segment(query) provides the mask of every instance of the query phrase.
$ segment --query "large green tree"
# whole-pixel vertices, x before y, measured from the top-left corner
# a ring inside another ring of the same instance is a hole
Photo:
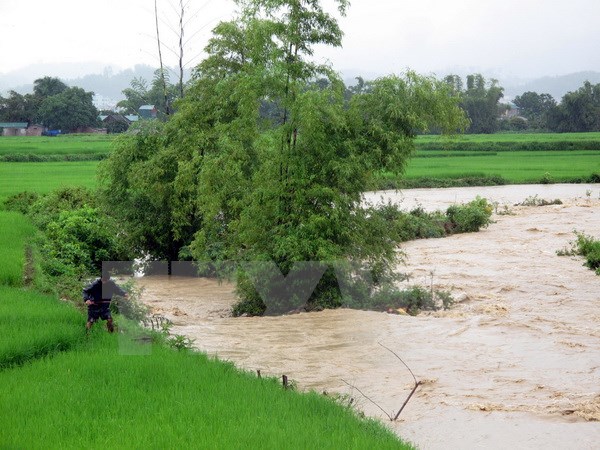
[[[31,94],[27,94],[23,95],[11,90],[7,98],[0,97],[0,121],[11,122],[33,122],[36,112],[36,102],[34,98]]]
[[[68,86],[58,78],[55,77],[45,76],[34,81],[34,95],[42,100],[48,97],[60,94],[67,90]]]
[[[413,73],[376,80],[346,101],[344,84],[329,66],[317,64],[311,58],[316,45],[341,46],[342,33],[335,18],[315,0],[237,0],[242,13],[237,20],[218,24],[206,50],[209,55],[197,68],[193,84],[164,129],[149,135],[153,144],[145,146],[139,133],[126,139],[104,165],[103,185],[107,204],[134,205],[138,194],[147,197],[136,204],[143,205],[150,199],[163,205],[164,216],[151,208],[151,217],[135,217],[129,207],[112,209],[133,225],[148,230],[151,222],[165,226],[161,238],[178,244],[169,252],[215,263],[232,260],[273,262],[284,275],[291,273],[295,263],[306,261],[353,261],[368,268],[377,280],[391,274],[397,255],[394,241],[384,233],[371,233],[369,218],[361,206],[362,196],[375,172],[382,170],[401,172],[413,150],[413,138],[434,123],[445,131],[456,131],[466,124],[458,100],[447,84]],[[278,312],[290,308],[290,304],[265,304],[259,287],[251,285],[252,273],[245,265],[238,283],[238,294],[259,312]],[[307,303],[334,306],[341,302],[335,271],[330,264]],[[164,243],[143,250],[152,255],[165,254]],[[338,12],[344,15],[349,2],[336,0]],[[277,106],[263,115],[265,102]]]
[[[467,75],[467,87],[463,94],[462,106],[465,110],[471,121],[469,129],[469,133],[492,133],[498,130],[499,101],[503,96],[503,88],[498,85],[498,81],[494,79],[487,81],[481,74]]]
[[[37,112],[37,117],[46,127],[68,131],[73,131],[82,127],[95,126],[97,123],[98,112],[93,103],[93,92],[87,92],[81,88],[77,87],[70,87],[58,94],[47,97],[42,102]]]
[[[499,126],[498,120],[499,114],[499,101],[503,96],[503,89],[495,79],[487,80],[480,74],[471,74],[466,77],[466,89],[461,78],[456,75],[447,75],[444,80],[451,88],[452,92],[460,95],[461,99],[461,107],[466,113],[471,123],[468,129],[468,133],[492,133],[498,130]]]
[[[514,104],[521,109],[521,115],[528,119],[529,123],[529,128],[534,128],[541,129],[546,128],[548,113],[556,106],[556,102],[550,94],[539,94],[535,92],[528,91],[514,98]]]
[[[574,92],[570,92],[564,95],[559,105],[549,111],[548,116],[548,125],[551,130],[561,132],[581,132],[600,131],[600,84],[593,85],[587,80],[583,86]]]

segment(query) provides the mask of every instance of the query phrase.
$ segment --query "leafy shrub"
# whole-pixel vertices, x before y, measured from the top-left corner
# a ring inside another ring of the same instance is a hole
[[[342,296],[339,286],[338,275],[332,266],[327,267],[315,287],[315,275],[310,267],[294,273],[291,279],[289,272],[284,279],[278,275],[273,276],[271,272],[260,267],[242,270],[238,274],[236,292],[242,300],[233,306],[233,316],[248,315],[276,315],[301,310],[308,311],[321,310],[325,308],[336,308],[342,306]]]
[[[448,227],[452,233],[475,232],[490,225],[490,220],[493,209],[492,205],[488,203],[486,199],[479,197],[465,205],[456,205],[450,206],[447,210],[447,214],[449,222]]]
[[[387,309],[387,304],[394,305],[415,312],[425,309],[434,309],[432,303],[435,298],[442,300],[445,294],[437,291],[433,293],[416,288],[412,288],[407,291],[397,291],[392,284],[399,276],[378,260],[367,260],[357,263],[349,263],[342,271],[336,263],[336,270],[329,266],[308,300],[297,297],[298,292],[304,292],[301,279],[295,284],[288,284],[289,280],[283,280],[279,277],[269,278],[268,273],[259,276],[242,271],[238,274],[236,293],[242,300],[233,307],[233,316],[250,315],[279,314],[301,309],[307,311],[344,306],[372,309]],[[454,233],[473,232],[489,225],[493,207],[483,198],[478,197],[465,205],[452,205],[445,214],[439,211],[427,212],[420,206],[408,212],[402,211],[399,206],[391,203],[365,209],[365,228],[362,232],[363,236],[376,235],[385,235],[396,245],[410,240],[426,238],[439,238]],[[265,304],[257,289],[269,298],[269,305]],[[344,285],[344,297],[340,289],[340,285]]]
[[[46,225],[46,241],[42,248],[42,252],[49,262],[46,266],[49,270],[50,275],[60,275],[68,273],[73,273],[82,275],[89,273],[99,273],[102,267],[102,262],[118,260],[118,253],[114,230],[108,224],[104,216],[99,213],[97,209],[89,207],[84,207],[79,209],[61,212],[57,218]]]
[[[27,215],[32,205],[39,199],[39,195],[35,192],[23,191],[7,198],[4,203],[4,206],[7,210],[20,212],[22,214]]]
[[[68,187],[55,190],[39,198],[36,202],[32,204],[29,210],[29,215],[35,225],[40,229],[44,230],[50,222],[57,220],[61,213],[65,211],[69,211],[81,208],[85,206],[95,206],[96,202],[92,191],[86,188],[80,187]]]
[[[435,311],[441,309],[448,309],[454,304],[454,300],[449,292],[445,291],[430,289],[426,289],[417,285],[415,285],[403,290],[395,288],[384,289],[378,292],[362,306],[371,309],[383,311],[395,311],[401,308],[411,315],[416,315],[422,311]]]
[[[556,252],[558,256],[568,256],[579,255],[584,256],[586,260],[585,265],[596,272],[596,274],[600,275],[600,240],[597,240],[592,237],[576,231],[575,230],[576,240],[570,243],[571,247],[570,249],[566,247]]]
[[[553,178],[549,172],[545,172],[541,179],[539,181],[540,184],[552,184],[555,182]]]
[[[600,276],[600,240],[597,240],[590,236],[588,236],[582,233],[577,233],[577,239],[576,243],[578,251],[578,253],[586,258],[586,262],[585,265],[591,269],[596,271]]]

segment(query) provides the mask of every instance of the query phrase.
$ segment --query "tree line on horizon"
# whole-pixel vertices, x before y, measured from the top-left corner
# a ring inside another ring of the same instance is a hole
[[[448,75],[443,80],[461,100],[459,104],[471,122],[464,132],[472,134],[488,134],[504,131],[521,132],[525,131],[548,132],[587,132],[600,131],[600,83],[595,85],[587,81],[577,91],[567,92],[558,103],[550,94],[528,91],[514,98],[512,102],[518,109],[518,114],[506,115],[506,111],[511,109],[511,105],[501,102],[504,89],[495,78],[487,80],[480,74],[470,74],[464,79],[457,75]],[[23,95],[11,90],[7,97],[0,96],[0,122],[22,122],[41,124],[51,129],[61,129],[65,131],[73,131],[79,128],[99,126],[98,119],[99,112],[93,104],[93,94],[78,87],[69,87],[58,78],[48,76],[35,80],[33,93]],[[165,97],[163,79],[157,69],[151,83],[141,77],[134,78],[128,87],[122,91],[124,97],[116,106],[115,111],[102,111],[106,113],[117,112],[124,114],[136,114],[140,106],[150,104],[157,106],[159,119],[166,120],[171,113],[176,111],[181,92],[186,92],[192,81],[188,82],[183,91],[178,84],[170,83],[168,75],[165,75],[167,89]],[[358,76],[354,85],[345,86],[345,97],[348,102],[355,94],[369,91],[373,83]],[[277,105],[262,100],[261,111],[266,117],[277,114]],[[324,79],[317,79],[312,82],[321,86],[328,81]]]
[[[67,132],[87,127],[98,126],[98,111],[93,103],[94,92],[88,92],[77,86],[69,87],[57,77],[45,76],[34,81],[33,92],[28,94],[21,94],[11,90],[6,98],[0,96],[0,122],[18,122],[32,124],[40,124],[50,129],[60,129]]]

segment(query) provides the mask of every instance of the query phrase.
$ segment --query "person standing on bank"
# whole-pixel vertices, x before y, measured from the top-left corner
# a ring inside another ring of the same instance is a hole
[[[128,294],[112,280],[108,271],[103,271],[101,277],[97,279],[85,288],[83,290],[83,299],[88,308],[88,317],[85,329],[90,330],[93,324],[100,319],[107,321],[107,330],[112,333],[114,330],[114,325],[110,310],[110,305],[113,295],[118,295],[127,298]]]

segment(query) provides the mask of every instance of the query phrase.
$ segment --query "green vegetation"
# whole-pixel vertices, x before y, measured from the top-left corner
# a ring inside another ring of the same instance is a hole
[[[571,249],[564,249],[557,251],[558,256],[575,255],[582,255],[585,259],[585,265],[592,270],[595,270],[596,274],[600,276],[600,240],[596,239],[593,237],[580,232],[575,231],[576,239],[572,244]]]
[[[202,354],[176,351],[149,344],[124,343],[124,338],[94,330],[87,344],[48,359],[0,373],[0,420],[3,424],[2,445],[12,448],[39,448],[58,442],[62,448],[236,448],[360,448],[390,449],[408,448],[376,421],[358,419],[353,412],[316,393],[301,394],[283,389],[276,379],[261,378],[236,370],[232,364],[211,360]]]
[[[185,98],[178,103],[178,111],[164,126],[148,125],[119,140],[109,158],[102,163],[101,198],[106,201],[105,209],[124,227],[122,235],[129,237],[128,247],[150,257],[170,260],[189,259],[211,263],[272,261],[280,274],[287,275],[296,262],[354,260],[369,268],[381,284],[392,276],[398,258],[394,242],[384,233],[372,233],[360,200],[374,174],[383,169],[401,173],[413,149],[414,134],[434,126],[445,132],[457,132],[467,123],[449,86],[433,78],[420,76],[412,72],[378,79],[347,100],[343,82],[331,67],[316,63],[311,58],[315,45],[340,46],[342,33],[335,18],[316,2],[278,1],[239,2],[240,17],[217,26],[207,48],[208,57],[201,63]],[[337,281],[330,266],[305,302],[309,307],[334,307],[342,304]],[[261,303],[260,288],[244,282],[250,275],[241,270],[237,294],[252,303]],[[338,0],[333,3],[343,15],[349,2]]]
[[[417,315],[422,311],[436,311],[442,309],[447,310],[454,304],[454,300],[450,293],[451,292],[434,289],[427,289],[421,286],[414,285],[404,289],[385,289],[379,292],[371,298],[368,305],[359,304],[355,306],[360,307],[367,308],[371,310],[377,310],[386,311],[390,313],[400,313],[404,312],[410,315]]]
[[[587,132],[585,133],[511,133],[477,134],[454,136],[450,138],[436,135],[422,135],[417,137],[416,146],[418,150],[474,150],[479,151],[490,150],[496,145],[507,150],[515,151],[532,149],[555,150],[584,149],[588,149],[588,144],[593,147],[597,147],[600,142],[600,132]],[[493,151],[499,151],[495,147]]]
[[[24,191],[35,192],[41,194],[48,193],[61,187],[80,186],[91,188],[96,186],[96,175],[98,162],[90,161],[88,162],[62,162],[40,163],[36,162],[26,163],[22,162],[8,163],[0,163],[0,202],[4,202],[9,197]]]
[[[35,228],[31,225],[30,221],[17,212],[0,211],[0,254],[2,258],[2,263],[0,266],[0,285],[18,286],[22,286],[24,276],[23,272],[25,265],[25,243],[32,238],[35,232]]]
[[[78,87],[69,87],[57,78],[47,76],[34,80],[33,93],[23,95],[11,90],[7,98],[0,97],[0,122],[16,122],[39,123],[52,129],[60,129],[65,132],[96,125],[98,112],[93,103],[93,93],[85,91]]]
[[[563,134],[541,133],[522,134],[509,133],[488,135],[467,135],[451,138],[429,135],[418,136],[416,140],[416,151],[409,163],[404,176],[388,172],[381,172],[372,189],[383,189],[425,187],[443,187],[565,182],[578,183],[585,182],[600,183],[600,133],[567,133]]]
[[[56,352],[72,348],[84,337],[83,318],[80,312],[71,305],[51,297],[27,290],[5,286],[0,286],[0,323],[2,323],[2,338],[0,342],[0,370],[18,364]]]
[[[215,361],[202,354],[188,351],[189,341],[144,330],[120,317],[116,319],[120,332],[110,335],[97,326],[86,337],[82,313],[69,303],[28,290],[0,285],[0,320],[3,336],[0,342],[0,420],[3,424],[0,446],[12,448],[40,448],[55,444],[63,448],[199,447],[222,448],[243,446],[269,448],[410,448],[377,421],[360,418],[354,411],[314,392],[305,394],[283,389],[277,379],[261,378],[236,370],[232,364]],[[34,231],[32,226],[20,213],[1,211],[0,216],[0,250],[3,257],[18,262],[14,267],[3,265],[0,282],[22,279],[26,239]],[[47,228],[56,220],[60,221],[87,196],[84,190],[66,189],[44,197],[19,195],[19,206],[30,213],[33,219]],[[89,212],[88,207],[73,210]]]
[[[584,256],[586,260],[586,266],[593,270],[595,270],[598,275],[600,275],[600,240],[596,239],[591,236],[588,236],[582,233],[578,233],[577,236],[577,242],[576,242],[578,254]]]
[[[426,238],[439,238],[458,233],[475,232],[490,225],[493,208],[485,199],[478,197],[467,204],[450,206],[445,213],[439,211],[427,212],[419,207],[409,212],[402,211],[398,206],[390,203],[382,206],[372,207],[365,211],[368,218],[366,227],[370,235],[385,235],[394,245],[411,240]],[[361,309],[387,311],[402,308],[414,316],[423,310],[435,310],[441,307],[448,308],[453,303],[449,293],[433,290],[425,290],[419,286],[413,286],[408,289],[400,289],[391,283],[383,285],[373,278],[373,272],[357,264],[336,264],[334,272],[325,272],[323,277],[340,286],[338,294],[343,297],[343,303],[318,306],[342,306]],[[298,289],[298,284],[292,282],[288,284],[277,276],[273,277],[272,272],[261,268],[259,273],[254,275],[254,280],[259,279],[263,282],[261,293],[271,299],[267,309],[265,304],[254,297],[242,299],[233,308],[234,316],[284,313],[300,308],[311,310],[314,306],[295,301],[294,296]],[[247,283],[246,289],[254,289],[254,285],[245,278],[241,283]],[[400,280],[404,277],[397,274],[393,280]]]
[[[466,77],[466,87],[464,87],[462,79],[456,75],[448,75],[443,80],[451,87],[453,92],[460,97],[460,105],[467,115],[470,123],[467,132],[472,133],[492,133],[498,130],[500,123],[498,119],[499,109],[499,101],[503,96],[503,88],[498,85],[498,81],[493,79],[486,81],[484,77],[480,74],[471,74]]]
[[[23,192],[10,197],[4,203],[5,208],[27,215],[40,232],[36,236],[35,248],[38,254],[37,275],[36,282],[38,287],[65,298],[78,300],[81,294],[81,285],[84,280],[99,273],[103,261],[128,260],[127,255],[121,252],[116,237],[118,228],[112,219],[100,213],[95,195],[91,190],[79,187],[57,189],[48,194],[39,196],[28,192]]]
[[[60,135],[56,137],[0,137],[0,162],[42,162],[65,161],[98,160],[103,159],[109,154],[114,137],[110,135],[73,135]]]
[[[441,154],[421,159],[418,152],[417,157],[412,159],[407,168],[405,176],[407,180],[418,178],[462,178],[470,176],[500,176],[511,184],[528,183],[540,183],[547,172],[555,182],[587,181],[595,173],[600,175],[600,150],[594,151],[579,150],[581,151],[557,151],[545,152],[509,151],[466,157]]]

